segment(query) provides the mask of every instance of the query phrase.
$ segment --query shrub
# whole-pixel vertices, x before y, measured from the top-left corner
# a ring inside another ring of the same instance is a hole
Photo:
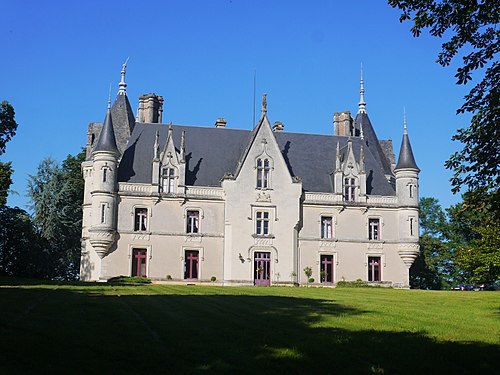
[[[150,278],[140,277],[116,276],[118,277],[109,278],[108,283],[122,285],[133,285],[150,284],[151,282]]]
[[[216,277],[214,276],[212,276],[210,280],[212,281],[210,282],[215,282],[216,281]]]
[[[167,280],[172,280],[172,279],[171,275],[168,275],[166,276]]]
[[[356,288],[363,288],[376,287],[380,287],[380,285],[371,285],[367,283],[367,282],[360,279],[358,279],[354,281],[347,281],[343,279],[336,284],[337,287]]]
[[[310,283],[314,283],[315,279],[311,277],[311,278],[308,279],[309,284]]]

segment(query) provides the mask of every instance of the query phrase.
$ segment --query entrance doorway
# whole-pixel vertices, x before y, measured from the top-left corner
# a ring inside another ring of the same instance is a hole
[[[334,268],[333,259],[333,255],[321,255],[320,260],[320,274],[321,282],[324,283],[333,283],[334,279],[334,273],[333,275]]]
[[[195,250],[185,250],[184,273],[184,279],[195,280],[199,279],[199,251]]]
[[[259,286],[270,286],[270,252],[254,252],[254,285]]]
[[[145,277],[147,276],[146,272],[146,268],[147,250],[145,249],[133,249],[132,252],[132,270],[131,275],[132,277],[136,276],[137,277]]]

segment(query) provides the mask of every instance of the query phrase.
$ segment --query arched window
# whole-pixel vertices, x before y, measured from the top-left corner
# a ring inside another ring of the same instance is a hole
[[[266,189],[270,187],[270,163],[269,159],[263,159],[259,158],[258,160],[257,158],[257,188],[260,189]]]

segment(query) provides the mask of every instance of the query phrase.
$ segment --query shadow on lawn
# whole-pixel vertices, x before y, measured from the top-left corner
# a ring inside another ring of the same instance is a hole
[[[498,346],[473,343],[449,343],[437,342],[425,336],[425,332],[385,332],[373,330],[351,330],[336,327],[343,326],[345,318],[355,325],[358,318],[361,323],[373,312],[361,311],[326,300],[271,296],[227,295],[140,295],[104,296],[88,295],[67,290],[54,290],[5,288],[0,290],[0,301],[18,300],[26,302],[16,314],[6,315],[0,321],[0,351],[7,360],[0,363],[0,373],[64,373],[70,370],[74,373],[170,373],[175,374],[202,373],[353,374],[377,373],[390,374],[497,374]],[[1,308],[10,311],[6,304],[0,303]]]

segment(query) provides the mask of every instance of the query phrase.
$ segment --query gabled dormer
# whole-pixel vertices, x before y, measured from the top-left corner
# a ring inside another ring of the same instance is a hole
[[[238,162],[234,175],[227,175],[222,179],[238,179],[245,167],[245,178],[251,173],[252,185],[255,190],[274,190],[277,184],[287,182],[285,180],[273,178],[277,168],[280,168],[280,174],[283,173],[288,177],[291,183],[296,183],[301,181],[297,178],[292,178],[275,137],[273,130],[267,116],[267,105],[266,94],[263,94],[262,101],[262,114],[260,119],[253,131],[250,139]]]
[[[341,149],[339,144],[337,141],[336,162],[334,177],[334,193],[342,197],[343,202],[361,202],[366,201],[366,186],[365,157],[363,145],[360,146],[359,156],[359,160],[356,160],[354,152],[352,139],[349,138],[346,146]]]
[[[185,131],[182,132],[181,143],[178,151],[174,143],[172,125],[169,125],[167,139],[163,151],[160,152],[159,132],[156,133],[155,142],[153,146],[153,154],[152,183],[158,186],[159,192],[163,194],[175,194],[184,193],[185,179]]]

